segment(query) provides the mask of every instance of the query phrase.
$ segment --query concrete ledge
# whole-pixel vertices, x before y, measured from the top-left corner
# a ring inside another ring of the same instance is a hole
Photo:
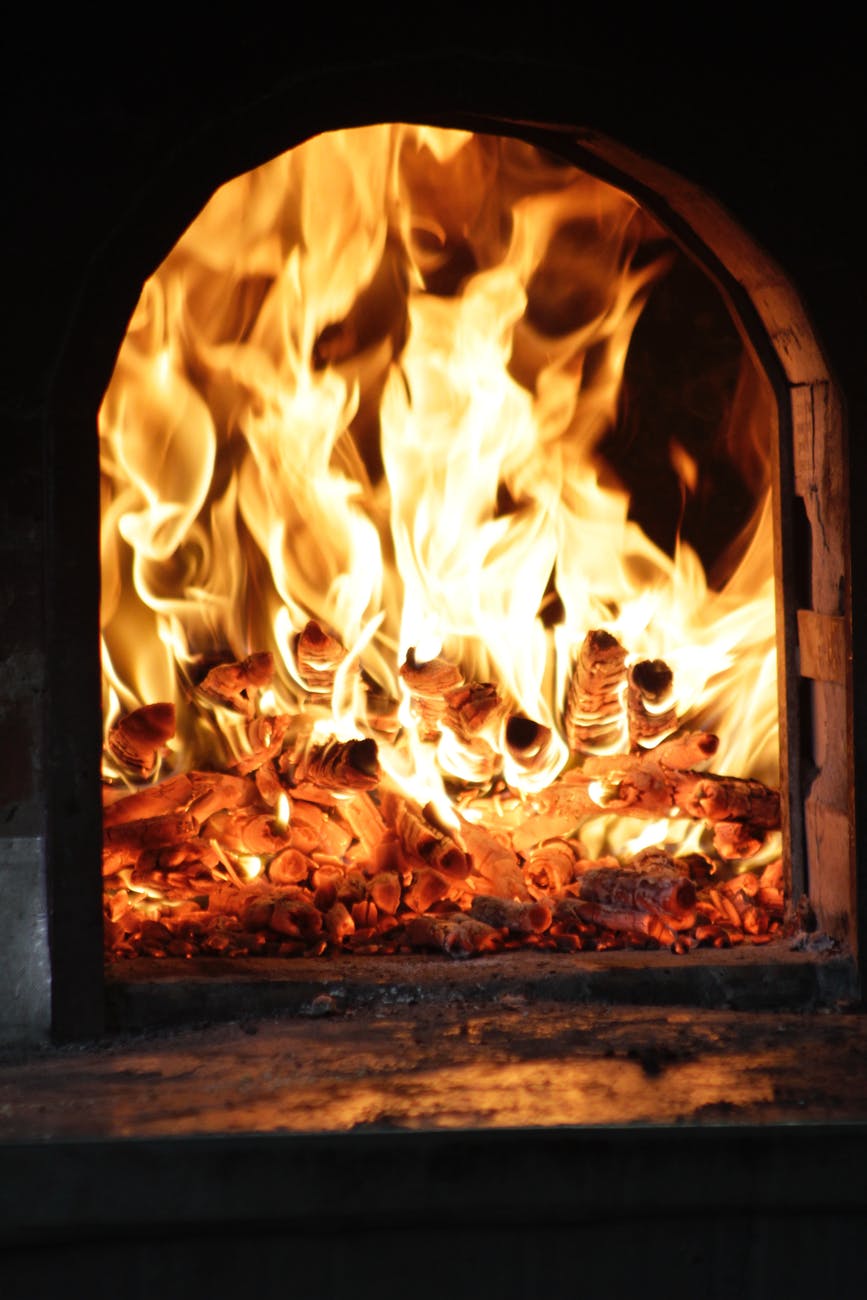
[[[107,978],[107,1016],[110,1029],[130,1029],[262,1015],[274,1012],[305,1013],[321,995],[335,999],[343,1009],[428,1001],[491,1002],[508,995],[573,1003],[600,1002],[764,1010],[778,1008],[803,1009],[852,1002],[856,995],[856,970],[849,956],[794,952],[783,942],[757,947],[745,945],[727,950],[700,949],[680,958],[665,952],[634,951],[572,954],[524,952],[486,955],[463,962],[440,956],[387,957],[340,956],[332,959],[140,959],[111,966]]]

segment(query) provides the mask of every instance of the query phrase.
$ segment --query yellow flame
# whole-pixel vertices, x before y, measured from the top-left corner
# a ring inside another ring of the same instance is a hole
[[[143,289],[100,411],[105,718],[155,700],[174,700],[179,717],[178,766],[218,746],[237,756],[246,749],[244,722],[232,709],[198,699],[195,688],[210,657],[273,651],[278,675],[259,701],[260,713],[305,711],[315,736],[377,736],[385,774],[420,802],[447,811],[446,777],[484,786],[494,767],[522,795],[546,786],[566,762],[562,707],[577,648],[590,628],[607,628],[637,658],[662,658],[672,667],[677,720],[720,733],[720,769],[775,779],[778,741],[767,407],[745,387],[733,409],[742,423],[736,455],[751,466],[760,506],[739,562],[723,587],[711,587],[695,550],[681,541],[670,556],[647,537],[631,514],[629,496],[603,467],[599,443],[616,421],[632,334],[650,288],[671,261],[660,230],[629,196],[520,142],[426,126],[382,125],[323,134],[219,189]],[[445,727],[437,745],[422,743],[399,667],[411,645],[421,661],[440,655],[459,666],[465,680],[494,681],[508,707],[551,731],[550,742],[526,764],[509,755],[499,718],[472,746]],[[293,657],[297,635],[311,617],[338,635],[347,652],[332,690],[310,696]],[[659,458],[675,467],[685,497],[701,490],[698,461],[673,437]],[[370,685],[378,697],[398,703],[401,732],[390,742],[371,727]],[[590,787],[601,809],[617,795],[601,780]],[[540,613],[556,598],[563,616],[552,629]]]

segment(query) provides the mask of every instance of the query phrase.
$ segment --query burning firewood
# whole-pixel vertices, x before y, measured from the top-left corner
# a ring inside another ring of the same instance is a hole
[[[249,723],[247,730],[248,739],[251,745],[251,752],[242,756],[230,764],[232,770],[242,775],[247,775],[255,772],[270,760],[278,756],[282,749],[287,730],[292,720],[291,715],[258,716]]]
[[[361,792],[340,804],[340,814],[352,831],[359,844],[363,857],[372,863],[377,848],[388,834],[388,829],[378,807],[368,793]]]
[[[653,939],[662,945],[669,946],[676,942],[676,933],[663,919],[640,908],[624,906],[613,906],[579,898],[569,898],[556,901],[554,912],[555,921],[569,923],[580,922],[591,923],[609,931],[641,934]]]
[[[392,872],[380,872],[371,879],[369,889],[371,898],[381,913],[392,915],[396,914],[401,900],[401,884],[399,876]]]
[[[467,957],[478,953],[497,950],[502,947],[502,937],[499,930],[461,912],[456,912],[445,916],[418,916],[409,921],[405,926],[407,941],[413,947],[439,949],[454,957]]]
[[[370,790],[380,783],[381,778],[376,741],[368,738],[363,740],[355,739],[343,742],[332,739],[321,745],[313,745],[299,765],[296,775],[299,781],[307,781],[333,792]]]
[[[254,717],[255,703],[249,692],[268,686],[273,677],[274,670],[273,657],[270,652],[258,652],[250,655],[242,661],[222,664],[211,669],[204,678],[199,688],[202,694],[234,709],[248,718]]]
[[[572,752],[584,752],[599,747],[608,747],[616,742],[623,732],[623,692],[626,679],[625,666],[626,652],[614,636],[598,628],[587,633],[578,655],[567,695],[564,720],[568,745]]]
[[[577,820],[604,812],[618,812],[642,818],[680,816],[703,821],[714,827],[719,823],[740,824],[740,830],[728,829],[720,835],[723,844],[744,848],[754,841],[760,848],[769,832],[780,827],[780,794],[758,781],[715,774],[669,768],[651,752],[589,760],[583,769],[569,772],[534,798],[539,810],[550,815],[569,814]],[[595,768],[606,773],[599,777],[594,775]],[[729,850],[724,856],[738,856]]]
[[[525,900],[529,897],[517,855],[483,827],[462,820],[461,837],[471,857],[473,870],[492,885],[496,894],[504,898]]]
[[[382,812],[387,822],[395,829],[402,848],[411,860],[415,859],[421,864],[433,867],[452,879],[464,880],[469,873],[470,863],[467,855],[453,837],[452,833],[438,821],[430,805],[423,810],[399,797],[388,795],[383,799]]]
[[[471,913],[472,917],[497,929],[506,930],[514,934],[542,933],[550,927],[553,916],[552,906],[545,900],[523,902],[491,896],[478,896],[472,900]]]
[[[431,867],[422,867],[413,873],[412,880],[409,886],[404,892],[403,901],[412,911],[422,914],[427,913],[434,904],[446,898],[452,886],[452,881],[441,872]]]
[[[660,917],[673,929],[688,928],[695,920],[696,889],[691,879],[677,867],[676,860],[656,850],[643,852],[628,866],[615,868],[590,866],[579,872],[569,888],[570,896],[611,907],[641,910]]]
[[[268,878],[276,884],[294,884],[306,881],[312,870],[314,865],[311,859],[294,847],[280,849],[271,859],[267,868]]]
[[[520,768],[528,772],[537,771],[544,762],[552,740],[551,729],[521,714],[515,713],[508,718],[504,731],[504,741],[505,747],[513,761]]]
[[[333,690],[336,671],[348,653],[339,640],[329,634],[314,620],[310,620],[298,636],[295,648],[295,659],[299,676],[308,690],[315,694],[330,695]]]
[[[569,885],[574,878],[579,858],[572,843],[561,839],[554,839],[531,850],[523,863],[523,873],[528,888],[534,897],[557,893]],[[616,863],[616,859],[611,859],[611,863]]]
[[[106,848],[112,850],[142,850],[167,846],[197,835],[199,828],[198,821],[188,812],[173,813],[137,820],[126,821],[116,825],[104,828],[104,843]]]
[[[145,779],[152,775],[166,742],[174,736],[176,729],[175,705],[168,703],[157,703],[144,706],[120,718],[109,730],[106,744],[110,754],[124,769],[141,779]]]
[[[287,845],[287,834],[276,822],[271,813],[263,814],[242,809],[215,813],[203,826],[201,833],[206,840],[213,840],[233,853],[256,856],[277,853]]]
[[[482,731],[493,726],[508,706],[493,683],[470,682],[461,684],[443,693],[446,707],[442,720],[461,740],[470,743],[476,739]]]
[[[460,668],[439,657],[422,663],[416,660],[414,648],[409,648],[405,662],[400,669],[400,674],[410,690],[412,708],[419,721],[419,730],[422,740],[434,740],[438,738],[442,719],[448,707],[446,693],[464,684]]]
[[[676,711],[670,703],[674,674],[665,662],[658,659],[640,661],[628,668],[626,700],[630,748],[634,750],[651,746],[661,737],[675,729],[677,725]]]

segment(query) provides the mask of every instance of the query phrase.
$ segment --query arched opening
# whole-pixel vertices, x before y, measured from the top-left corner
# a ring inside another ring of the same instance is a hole
[[[732,942],[732,929],[761,942],[783,922],[747,901],[780,851],[790,896],[804,889],[802,756],[818,767],[806,806],[811,890],[828,929],[845,932],[850,884],[840,762],[821,761],[821,735],[848,714],[839,646],[844,611],[827,600],[846,545],[814,534],[794,506],[817,475],[803,413],[830,384],[797,302],[766,258],[708,201],[674,178],[587,134],[488,126],[475,136],[439,128],[370,128],[315,140],[219,191],[146,286],[101,412],[105,468],[105,709],[111,781],[143,785],[203,769],[247,781],[240,821],[224,805],[183,824],[181,839],[143,844],[121,826],[189,814],[200,787],[168,809],[116,786],[108,798],[137,815],[107,815],[110,907],[119,952],[197,954],[199,934],[248,953],[299,953],[331,944],[405,947],[407,911],[423,946],[467,949],[457,919],[476,914],[480,949],[512,941],[526,922],[533,943],[567,948]],[[582,893],[581,880],[604,868],[629,869],[651,847],[681,879],[719,872],[741,924],[717,901],[706,915],[648,912]],[[795,663],[796,613],[818,726],[801,725]],[[205,886],[223,923],[168,924]],[[722,629],[756,600],[754,629],[726,641]],[[396,876],[394,911],[374,899],[370,880]],[[811,593],[797,573],[797,545],[814,550]],[[313,907],[319,922],[285,918],[284,897]],[[351,794],[377,826],[344,825]],[[373,141],[359,181],[349,137]],[[348,831],[337,846],[303,805]],[[719,783],[696,770],[714,752],[723,757]],[[484,873],[491,840],[512,856]],[[823,451],[832,461],[840,427],[831,421]],[[515,925],[490,900],[523,908]],[[701,575],[685,606],[672,600]],[[617,678],[605,676],[613,643]]]

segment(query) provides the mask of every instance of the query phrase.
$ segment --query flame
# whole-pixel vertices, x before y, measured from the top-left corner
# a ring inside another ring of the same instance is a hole
[[[617,418],[632,335],[648,295],[673,259],[671,243],[630,197],[520,142],[438,128],[383,125],[323,134],[219,189],[142,291],[101,408],[104,725],[141,704],[171,699],[179,715],[174,767],[191,766],[200,756],[248,750],[238,714],[196,694],[208,664],[271,649],[278,673],[259,701],[260,713],[306,715],[314,736],[377,737],[387,778],[452,822],[446,778],[485,784],[493,766],[522,795],[547,785],[568,760],[561,710],[577,648],[588,628],[608,629],[636,659],[662,658],[671,666],[678,723],[718,731],[720,769],[775,780],[778,745],[767,399],[741,400],[733,454],[750,463],[759,503],[726,584],[711,586],[696,551],[681,539],[669,555],[646,536],[598,448]],[[516,757],[504,741],[502,716],[470,743],[446,728],[435,746],[419,735],[410,694],[397,672],[411,646],[421,661],[442,655],[468,680],[495,682],[510,712],[537,723],[546,741]],[[313,618],[348,650],[329,689],[310,691],[295,660],[296,637]],[[675,469],[685,497],[701,491],[700,466],[674,435],[659,457]],[[377,727],[372,697],[394,701],[398,722],[387,738]],[[590,788],[601,809],[614,796],[601,780]],[[239,864],[249,878],[262,869],[252,857]],[[559,602],[560,621],[544,615]]]

